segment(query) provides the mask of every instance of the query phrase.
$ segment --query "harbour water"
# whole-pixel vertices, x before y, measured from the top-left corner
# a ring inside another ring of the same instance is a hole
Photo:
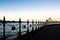
[[[6,40],[11,40],[15,38],[16,37],[17,37],[19,30],[19,23],[5,23],[5,32]],[[26,34],[27,30],[27,23],[21,23],[21,35],[22,35]],[[3,25],[4,24],[0,23],[0,40],[3,36]],[[29,32],[33,31],[32,30],[32,23],[29,23]],[[34,26],[34,30],[35,30],[36,26],[38,30],[38,26],[35,22],[33,28]],[[15,27],[15,30],[12,30],[12,27]],[[39,27],[42,27],[44,25],[39,25]]]

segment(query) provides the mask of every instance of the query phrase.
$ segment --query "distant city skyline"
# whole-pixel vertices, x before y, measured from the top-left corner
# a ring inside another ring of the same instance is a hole
[[[2,17],[5,16],[7,20],[18,20],[18,18],[22,18],[22,20],[28,20],[26,19],[33,20],[39,20],[44,21],[50,17],[54,20],[56,20],[60,21],[60,1],[58,0],[0,0],[0,19],[4,18]]]

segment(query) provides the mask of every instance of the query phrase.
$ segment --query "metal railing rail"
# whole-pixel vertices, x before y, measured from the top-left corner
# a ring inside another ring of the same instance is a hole
[[[6,40],[5,33],[5,23],[19,23],[19,36],[21,36],[21,23],[27,23],[27,34],[29,31],[29,23],[32,23],[32,32],[33,30],[34,26],[33,28],[34,20],[30,21],[29,20],[25,21],[21,21],[21,18],[19,18],[19,21],[6,21],[5,19],[5,15],[3,18],[3,21],[0,21],[0,23],[3,23],[3,40]],[[34,23],[39,24],[40,22],[40,21],[37,21]],[[40,25],[38,25],[38,26],[39,26]]]

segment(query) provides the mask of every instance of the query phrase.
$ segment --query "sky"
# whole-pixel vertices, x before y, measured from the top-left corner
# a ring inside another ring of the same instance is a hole
[[[23,20],[28,20],[26,19],[33,20],[31,19],[36,20],[43,20],[43,21],[49,18],[50,16],[53,20],[57,20],[60,21],[60,0],[0,0],[0,19],[2,19],[4,15],[6,18],[6,20],[18,20],[18,18],[21,18]]]

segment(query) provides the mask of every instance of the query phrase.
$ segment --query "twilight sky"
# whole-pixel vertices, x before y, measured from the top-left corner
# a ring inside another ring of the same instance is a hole
[[[60,0],[0,0],[0,18],[3,18],[1,17],[6,16],[6,19],[9,20],[17,20],[18,18],[22,18],[22,20],[27,20],[25,19],[33,20],[31,19],[38,20],[44,20],[50,17],[54,19],[55,20],[60,20]]]

